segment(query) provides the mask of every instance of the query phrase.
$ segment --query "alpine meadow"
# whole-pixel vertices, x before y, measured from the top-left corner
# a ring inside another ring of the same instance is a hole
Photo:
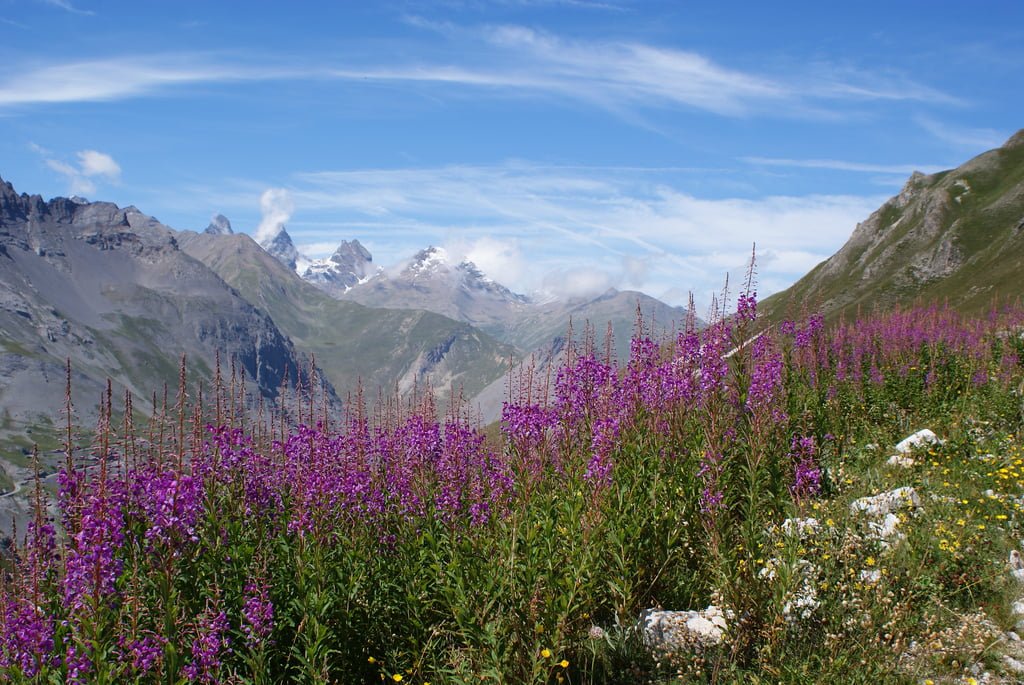
[[[1024,6],[1008,1],[972,8],[883,3],[680,3],[663,0],[385,0],[373,3],[131,3],[124,0],[0,0],[0,420],[0,682],[24,685],[92,684],[725,685],[994,685],[1024,683],[1024,301]]]

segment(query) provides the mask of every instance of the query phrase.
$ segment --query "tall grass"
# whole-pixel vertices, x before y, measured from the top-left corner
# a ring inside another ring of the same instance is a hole
[[[943,635],[969,612],[985,609],[993,622],[1011,624],[1001,558],[1014,543],[1024,470],[1015,435],[1021,424],[1022,311],[1011,309],[973,320],[939,307],[899,311],[825,329],[818,317],[769,329],[757,321],[754,295],[741,296],[736,314],[657,340],[639,324],[624,368],[587,342],[572,349],[555,379],[524,378],[503,410],[500,440],[488,440],[465,412],[438,417],[430,398],[366,408],[358,396],[341,418],[297,400],[291,427],[276,419],[244,425],[235,391],[218,388],[208,406],[185,392],[145,432],[113,424],[107,395],[92,467],[72,458],[71,432],[55,510],[37,488],[38,516],[18,546],[0,592],[0,672],[11,682],[167,683],[198,682],[625,683],[680,678],[697,681],[808,682],[842,676],[853,682],[913,681],[925,673],[950,673],[993,654]],[[701,609],[713,603],[731,616],[724,643],[688,649],[651,648],[636,625],[646,608]],[[896,486],[911,485],[934,496],[924,508],[899,513],[900,536],[883,538],[847,509],[852,498]],[[926,423],[949,439],[916,456],[919,466],[894,475],[868,443],[886,446]],[[816,519],[805,528],[780,527],[796,517]],[[926,638],[950,651],[919,649]]]

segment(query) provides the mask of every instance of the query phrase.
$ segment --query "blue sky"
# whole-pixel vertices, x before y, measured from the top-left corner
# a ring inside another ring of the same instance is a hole
[[[912,169],[930,172],[954,166],[1001,143],[1024,124],[1024,4],[1016,2],[716,3],[558,0],[342,2],[111,2],[96,0],[0,0],[0,174],[20,191],[50,196],[74,194],[136,206],[174,228],[202,230],[216,211],[229,216],[236,230],[255,233],[283,220],[301,251],[325,257],[341,239],[359,238],[385,267],[432,243],[475,260],[489,275],[517,290],[581,294],[613,287],[639,290],[682,304],[690,290],[704,307],[729,273],[735,282],[756,242],[761,295],[784,288],[842,245],[855,225],[902,186]]]

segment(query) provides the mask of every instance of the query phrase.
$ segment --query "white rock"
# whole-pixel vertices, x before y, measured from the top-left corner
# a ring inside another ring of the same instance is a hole
[[[1008,670],[1018,674],[1024,674],[1024,663],[1008,655],[1003,655],[1003,661]]]
[[[1016,581],[1021,584],[1024,584],[1024,569],[1016,569],[1011,572]]]
[[[880,516],[891,513],[905,507],[911,507],[915,508],[920,506],[920,499],[914,487],[905,486],[881,494],[861,498],[851,503],[850,509],[852,513],[862,512],[872,516]]]
[[[1009,560],[1008,560],[1011,570],[1017,570],[1024,569],[1024,559],[1018,550],[1011,550],[1009,554]]]
[[[698,651],[705,648],[721,644],[725,638],[731,613],[727,613],[711,604],[705,611],[673,611],[649,609],[642,613],[640,625],[645,645],[653,651],[665,653],[676,653]]]
[[[897,466],[904,468],[912,468],[916,463],[914,459],[899,454],[890,456],[886,463],[887,465],[896,467]]]
[[[900,522],[899,517],[891,513],[887,513],[880,522],[869,522],[868,527],[871,532],[871,537],[884,541],[888,541],[894,538],[899,539],[903,537],[897,530]]]
[[[782,531],[788,535],[796,534],[801,537],[808,535],[812,535],[820,530],[820,525],[817,519],[810,517],[808,518],[788,518],[784,520],[781,526]]]
[[[879,569],[866,569],[861,571],[859,575],[860,581],[869,584],[875,584],[879,582],[881,578],[881,573]]]
[[[1014,601],[1012,605],[1012,611],[1014,615],[1024,616],[1024,600],[1019,599]]]
[[[930,444],[941,444],[944,442],[939,439],[935,433],[929,429],[922,429],[905,438],[895,446],[896,451],[903,454],[923,445]]]

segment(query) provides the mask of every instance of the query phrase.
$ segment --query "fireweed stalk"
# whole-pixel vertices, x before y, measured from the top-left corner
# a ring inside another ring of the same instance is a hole
[[[181,392],[170,422],[156,416],[145,442],[128,433],[115,440],[107,418],[92,468],[70,463],[60,474],[57,522],[49,521],[40,495],[37,517],[17,547],[11,578],[0,584],[0,675],[14,682],[364,681],[400,675],[406,680],[439,682],[487,670],[513,682],[542,682],[554,673],[578,682],[597,681],[611,668],[587,633],[592,626],[625,625],[648,605],[704,606],[713,599],[735,613],[732,635],[735,661],[753,660],[766,629],[782,610],[754,579],[757,552],[772,524],[805,511],[830,491],[829,475],[850,435],[869,427],[895,434],[920,406],[942,413],[968,397],[1001,411],[1020,411],[1008,389],[1020,382],[1022,311],[1007,310],[974,320],[937,307],[900,311],[826,329],[819,316],[773,328],[756,319],[757,300],[751,291],[740,298],[735,316],[720,316],[702,331],[691,325],[665,343],[639,325],[625,365],[595,354],[592,345],[570,352],[548,391],[532,387],[509,393],[498,440],[454,411],[440,421],[427,400],[398,412],[395,403],[373,413],[357,405],[339,420],[303,413],[308,422],[283,431],[217,424],[210,407],[186,406]],[[218,395],[212,409],[222,416],[243,415]],[[128,452],[133,456],[108,473],[104,464]]]

